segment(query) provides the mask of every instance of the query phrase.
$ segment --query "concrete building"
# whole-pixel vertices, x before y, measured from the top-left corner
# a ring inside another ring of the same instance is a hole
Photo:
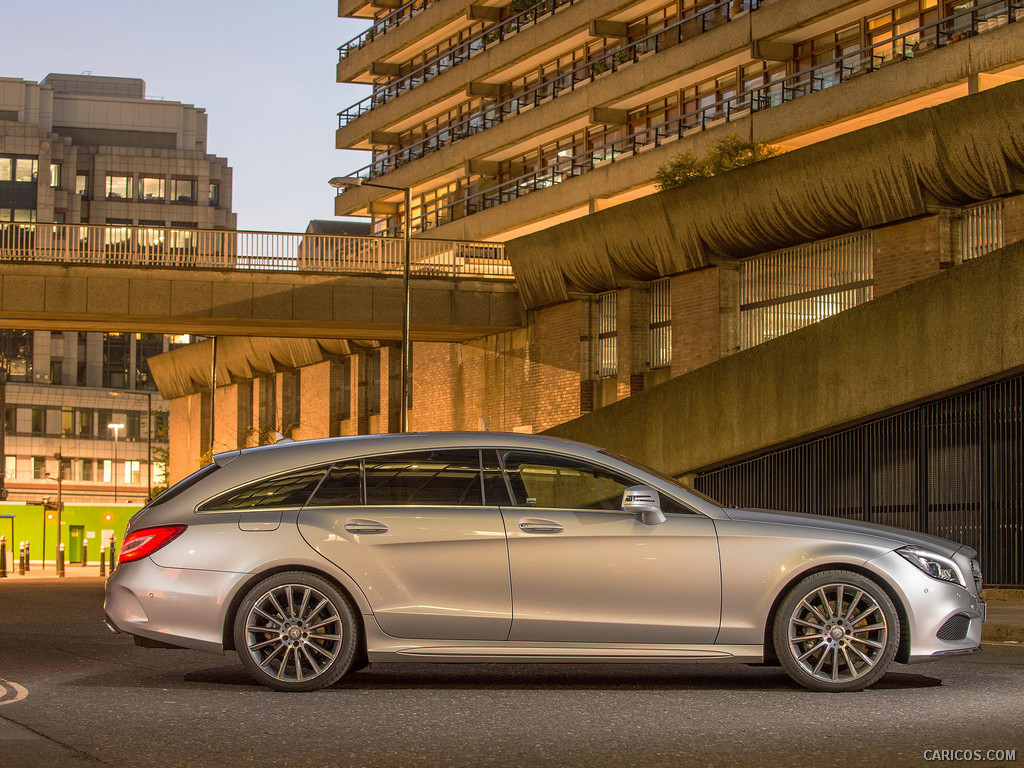
[[[546,0],[371,3],[366,0],[340,0],[339,15],[374,18],[373,27],[340,47],[338,82],[370,84],[371,94],[340,112],[337,147],[367,150],[369,163],[355,174],[397,188],[412,188],[412,227],[436,237],[506,240],[653,193],[655,171],[679,152],[704,153],[713,140],[728,133],[786,148],[801,147],[1016,79],[1024,73],[1024,43],[1015,22],[1024,12],[1016,0],[817,1],[723,0]],[[402,194],[364,186],[345,189],[336,197],[336,214],[372,215],[378,231],[398,232]]]
[[[234,230],[237,221],[231,209],[232,174],[226,160],[207,153],[207,116],[203,109],[179,102],[146,98],[145,84],[141,79],[51,74],[39,83],[0,77],[0,245],[20,242],[22,226],[36,222],[55,223],[58,237],[83,238],[99,232],[109,253],[141,229],[152,249],[186,248],[200,230]],[[7,373],[3,434],[4,478],[10,501],[56,504],[58,492],[63,503],[139,503],[166,481],[168,405],[158,393],[148,368],[148,358],[192,340],[153,333],[132,333],[121,329],[118,333],[0,330],[0,360]]]

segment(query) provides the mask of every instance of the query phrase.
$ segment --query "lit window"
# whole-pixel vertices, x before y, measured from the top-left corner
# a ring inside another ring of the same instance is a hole
[[[1004,246],[1003,201],[998,199],[963,209],[961,236],[962,259],[966,261],[983,255]]]
[[[219,205],[219,193],[220,185],[215,183],[210,183],[209,199],[209,203],[210,207]]]
[[[0,182],[12,180],[13,166],[13,160],[9,157],[0,157]]]
[[[598,295],[598,364],[597,373],[598,377],[611,377],[617,375],[617,295],[614,291]]]
[[[80,174],[76,174],[76,179],[75,194],[81,196],[87,196],[89,189],[89,178],[87,174],[78,173]]]
[[[812,243],[745,260],[740,264],[740,348],[745,349],[812,324],[871,299],[873,295],[872,233],[866,232]]]
[[[124,461],[124,482],[127,484],[138,484],[140,481],[140,461]]]
[[[13,221],[18,222],[36,222],[36,211],[33,209],[15,209],[13,213]]]
[[[146,200],[163,201],[165,198],[165,182],[164,178],[145,177],[140,178],[140,198]]]
[[[50,187],[55,188],[61,188],[61,174],[62,168],[61,164],[55,163],[50,163]]]
[[[131,176],[123,176],[107,175],[106,197],[109,199],[131,199],[133,195],[133,180]]]
[[[175,179],[172,182],[172,200],[176,202],[196,202],[196,193],[197,183],[195,180]]]
[[[668,278],[652,282],[649,296],[650,317],[649,321],[650,365],[652,369],[666,367],[671,364],[672,343],[671,322],[670,285]]]
[[[37,180],[38,172],[38,160],[34,158],[17,158],[15,162],[15,182],[33,182]]]
[[[10,480],[17,480],[17,457],[9,455],[4,457],[5,461],[5,479]]]
[[[112,481],[113,474],[113,470],[112,461],[108,459],[103,459],[103,482],[108,483]]]

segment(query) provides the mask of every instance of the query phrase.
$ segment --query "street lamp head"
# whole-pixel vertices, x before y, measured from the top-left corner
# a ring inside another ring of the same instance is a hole
[[[332,177],[328,183],[332,188],[339,189],[353,187],[362,186],[363,181],[360,177],[347,176]]]
[[[122,423],[110,423],[106,426],[110,429],[114,429],[116,430],[124,428],[124,424]]]

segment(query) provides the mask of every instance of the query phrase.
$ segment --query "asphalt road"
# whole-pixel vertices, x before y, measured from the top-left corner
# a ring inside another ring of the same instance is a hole
[[[0,581],[0,768],[228,766],[617,766],[833,766],[946,765],[956,760],[926,760],[926,750],[1016,751],[1016,761],[986,761],[986,765],[1024,765],[1024,645],[986,645],[984,654],[913,666],[896,666],[871,690],[847,694],[815,694],[796,687],[780,669],[734,665],[377,665],[350,676],[331,689],[308,694],[279,694],[251,683],[234,656],[135,648],[129,637],[112,635],[101,623],[102,584],[92,581]]]

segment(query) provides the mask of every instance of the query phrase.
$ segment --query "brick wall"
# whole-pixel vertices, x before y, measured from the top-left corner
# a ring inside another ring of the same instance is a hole
[[[413,355],[413,407],[410,412],[410,425],[413,430],[477,430],[484,423],[489,430],[508,431],[518,428],[539,431],[579,415],[579,375],[580,303],[573,301],[533,312],[530,328],[495,335],[463,344],[415,343]]]
[[[1024,194],[1004,198],[1004,243],[1009,244],[1024,240]]]
[[[648,290],[633,288],[618,291],[617,308],[617,333],[618,363],[616,393],[617,399],[622,399],[643,390],[643,375],[649,368],[649,295]]]
[[[953,233],[944,218],[939,216],[928,216],[873,230],[873,243],[874,297],[878,297],[923,279],[939,272],[943,263],[951,259],[950,253],[952,246],[950,239]]]
[[[672,350],[671,375],[675,377],[718,360],[722,353],[722,324],[720,270],[717,266],[671,277],[670,288],[672,331]]]
[[[169,483],[173,484],[199,469],[199,459],[209,448],[209,393],[198,393],[170,400],[168,477]]]

